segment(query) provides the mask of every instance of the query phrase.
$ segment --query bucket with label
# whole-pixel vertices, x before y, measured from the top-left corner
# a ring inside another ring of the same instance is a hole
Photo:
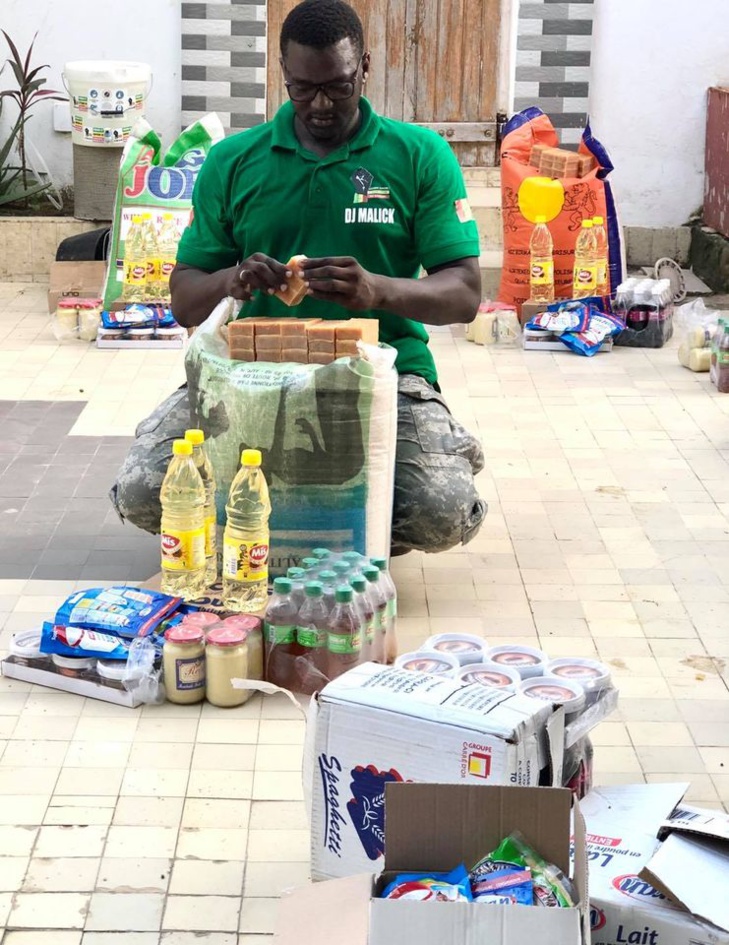
[[[71,61],[64,65],[63,82],[68,93],[71,110],[72,144],[90,147],[120,147],[124,145],[137,119],[145,115],[146,103],[152,84],[151,67],[145,63],[121,61]]]

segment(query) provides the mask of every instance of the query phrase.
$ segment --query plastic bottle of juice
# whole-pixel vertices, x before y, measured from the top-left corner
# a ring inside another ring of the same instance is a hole
[[[380,583],[385,593],[387,601],[387,626],[385,638],[385,662],[390,665],[395,661],[398,652],[397,639],[397,589],[388,567],[386,558],[374,558],[371,563],[380,570]]]
[[[729,324],[725,324],[718,344],[717,353],[717,390],[721,393],[729,393]]]
[[[348,551],[341,555],[341,560],[347,561],[351,564],[353,571],[359,570],[362,565],[366,563],[366,560],[363,555],[355,551]]]
[[[554,278],[553,241],[544,216],[537,216],[535,225],[530,240],[530,301],[550,303],[554,301]]]
[[[208,456],[204,444],[205,439],[203,430],[198,429],[190,429],[185,432],[185,439],[193,445],[193,458],[204,485],[206,494],[205,509],[205,531],[206,583],[208,587],[217,582],[218,575],[217,560],[217,523],[216,496],[216,484],[212,464]]]
[[[320,570],[317,579],[322,583],[324,600],[326,606],[329,613],[332,611],[335,601],[335,594],[338,578],[335,571],[328,569]]]
[[[267,605],[264,621],[265,676],[268,681],[284,688],[292,688],[295,682],[295,659],[299,650],[296,639],[297,608],[291,596],[292,586],[291,581],[286,578],[276,578],[273,584],[273,593]]]
[[[301,566],[306,570],[309,580],[314,579],[322,568],[320,559],[311,556],[301,559]]]
[[[316,548],[312,549],[311,556],[316,558],[321,561],[328,560],[332,558],[332,553],[329,549],[321,547]]]
[[[347,583],[348,577],[352,572],[352,566],[348,561],[341,559],[334,562],[331,568],[337,574],[340,579],[340,583]]]
[[[205,488],[193,458],[193,445],[185,440],[176,440],[173,444],[173,456],[162,484],[160,494],[162,510],[161,521],[161,590],[165,593],[191,600],[201,596],[205,585],[205,533],[204,522]]]
[[[132,224],[127,233],[124,246],[124,275],[122,291],[122,300],[126,302],[144,302],[146,295],[146,252],[144,244],[144,233],[141,215],[137,214],[132,217]]]
[[[578,299],[595,295],[597,286],[597,270],[595,236],[593,230],[593,220],[582,220],[582,226],[577,239],[575,250],[573,285],[573,297]]]
[[[387,598],[383,587],[380,582],[380,569],[371,564],[362,569],[362,573],[368,582],[368,595],[375,614],[374,627],[374,639],[370,657],[375,662],[385,663],[386,650],[385,645],[387,630]]]
[[[327,625],[329,613],[323,598],[323,587],[320,582],[312,581],[305,584],[305,599],[299,611],[296,622],[296,640],[302,656],[297,665],[297,690],[306,694],[311,694],[326,683],[327,639]]]
[[[253,448],[242,451],[241,467],[232,482],[227,505],[227,522],[224,535],[223,560],[223,599],[227,609],[244,612],[255,612],[261,610],[266,603],[268,586],[269,520],[271,508],[267,483],[261,468],[261,453]]]
[[[160,273],[160,255],[156,230],[151,213],[143,213],[142,218],[142,225],[144,236],[143,242],[145,255],[146,277],[146,288],[145,297],[146,301],[157,300],[159,291]]]
[[[716,387],[718,374],[717,363],[718,351],[720,340],[722,339],[726,320],[724,317],[719,317],[717,323],[717,327],[713,335],[711,343],[710,376],[711,381]]]
[[[361,648],[361,639],[360,620],[353,603],[353,590],[349,585],[338,586],[335,593],[335,604],[327,622],[327,676],[330,681],[360,663]]]
[[[596,255],[596,295],[601,296],[606,296],[609,294],[608,265],[608,242],[606,229],[604,223],[604,218],[596,215],[593,219],[593,228],[595,237]]]
[[[356,575],[349,581],[354,593],[353,601],[360,617],[362,627],[361,646],[361,658],[363,662],[371,660],[375,636],[375,613],[367,591],[368,581],[363,575]]]
[[[300,567],[289,567],[286,576],[292,583],[292,597],[298,609],[304,604],[305,594],[304,586],[307,579],[305,569]]]
[[[159,271],[159,279],[157,295],[159,299],[166,302],[170,302],[169,280],[176,263],[177,250],[179,239],[177,227],[173,214],[166,212],[163,216],[163,222],[160,228],[157,242],[160,262]]]

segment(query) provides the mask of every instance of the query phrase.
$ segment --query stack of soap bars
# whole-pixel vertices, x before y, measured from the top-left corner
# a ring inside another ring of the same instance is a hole
[[[379,322],[375,319],[354,319],[338,321],[330,320],[289,318],[285,319],[245,318],[229,323],[228,328],[228,339],[231,359],[246,361],[261,361],[281,363],[298,363],[327,364],[338,358],[356,356],[360,353],[357,345],[359,341],[374,345],[378,344]]]

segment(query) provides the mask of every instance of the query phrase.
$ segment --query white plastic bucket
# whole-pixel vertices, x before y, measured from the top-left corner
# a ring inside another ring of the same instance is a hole
[[[64,85],[69,94],[71,110],[73,144],[95,147],[120,147],[124,145],[137,119],[144,116],[147,98],[151,89],[152,79],[151,67],[145,63],[118,61],[74,61],[65,64],[63,74]]]

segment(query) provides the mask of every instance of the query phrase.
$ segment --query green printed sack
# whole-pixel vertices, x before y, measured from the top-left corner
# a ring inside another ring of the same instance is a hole
[[[217,115],[212,112],[187,127],[172,144],[162,158],[161,139],[144,119],[140,119],[135,125],[122,153],[115,200],[110,249],[104,288],[104,307],[108,309],[121,298],[123,281],[125,239],[135,214],[150,213],[156,227],[160,227],[164,213],[172,213],[180,234],[188,224],[194,184],[201,166],[212,146],[224,137],[224,129]]]
[[[239,467],[242,449],[260,448],[272,503],[269,570],[272,576],[284,574],[315,547],[323,545],[335,551],[354,550],[372,557],[389,555],[397,425],[397,375],[394,369],[395,350],[386,346],[368,349],[368,358],[339,359],[328,365],[234,361],[229,356],[224,324],[237,311],[235,301],[226,298],[192,336],[185,360],[193,425],[203,428],[217,486],[217,518],[220,533],[226,521],[225,506],[232,480]]]

